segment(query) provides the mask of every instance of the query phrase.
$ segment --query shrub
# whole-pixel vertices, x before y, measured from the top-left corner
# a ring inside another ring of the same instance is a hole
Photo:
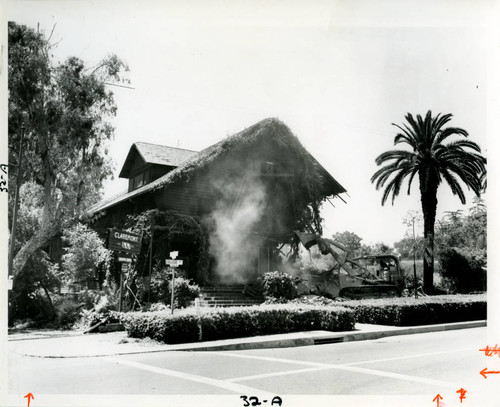
[[[150,304],[147,310],[148,311],[155,312],[162,311],[166,311],[170,310],[170,306],[160,302],[156,303],[154,303]]]
[[[79,303],[81,311],[80,311],[78,321],[74,324],[73,328],[83,330],[91,327],[106,320],[108,322],[113,322],[111,315],[118,307],[119,298],[118,297],[118,293],[114,293],[111,288],[106,287],[102,290],[85,290],[80,292],[73,297],[63,297],[66,298],[73,298],[73,301]]]
[[[85,304],[79,301],[75,298],[69,297],[62,297],[55,303],[56,315],[56,324],[61,327],[69,327],[75,323],[80,317],[80,313]]]
[[[171,301],[171,285],[172,287],[171,274],[165,269],[155,271],[152,277],[150,298],[153,303],[159,303],[159,302],[170,305]],[[174,304],[175,308],[186,308],[193,300],[199,296],[200,290],[199,286],[193,283],[188,279],[179,276],[175,278],[174,292]]]
[[[175,343],[194,342],[200,340],[211,340],[312,330],[324,330],[335,331],[352,330],[354,326],[354,312],[342,307],[323,307],[307,306],[275,305],[273,306],[259,306],[224,309],[213,309],[199,316],[195,314],[193,310],[188,310],[172,315],[168,312],[122,313],[119,317],[131,337],[148,337],[168,343]]]
[[[268,272],[263,275],[261,280],[264,296],[269,298],[273,298],[279,300],[290,300],[296,297],[296,291],[294,282],[293,277],[289,274],[284,272],[276,271]]]
[[[342,306],[351,308],[355,314],[356,322],[373,324],[403,326],[423,325],[486,319],[486,295],[455,295],[449,296],[420,297],[416,299],[411,297],[403,298],[360,300],[343,302]]]
[[[439,256],[439,260],[441,265],[441,274],[444,280],[445,287],[452,292],[465,293],[476,291],[486,291],[486,274],[482,267],[485,265],[484,254],[480,251],[475,252],[453,248],[447,248],[442,250]]]
[[[198,285],[191,283],[188,279],[181,277],[175,278],[174,291],[174,304],[176,308],[184,308],[188,306],[194,299],[198,297],[200,293],[200,289]],[[171,293],[171,283],[169,286],[169,290]]]

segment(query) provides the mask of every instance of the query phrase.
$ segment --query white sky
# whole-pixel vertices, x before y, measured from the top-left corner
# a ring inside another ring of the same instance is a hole
[[[189,1],[183,2],[155,1],[11,1],[6,13],[7,19],[33,26],[38,23],[48,34],[56,23],[53,41],[61,41],[54,53],[60,59],[74,54],[91,64],[114,52],[129,65],[132,90],[113,88],[119,110],[115,120],[116,134],[112,149],[117,175],[132,143],[142,141],[199,150],[266,117],[277,117],[289,126],[305,146],[348,191],[347,205],[336,199],[334,208],[327,203],[323,211],[326,235],[347,230],[355,232],[367,243],[383,242],[391,244],[403,237],[406,228],[401,221],[409,209],[420,209],[417,179],[410,197],[404,192],[392,205],[380,206],[381,194],[369,181],[376,168],[374,157],[392,147],[396,129],[391,123],[402,123],[407,112],[425,114],[429,108],[435,113],[454,113],[453,125],[465,128],[486,154],[488,131],[492,128],[491,60],[492,50],[498,46],[490,31],[496,1],[308,1]],[[465,209],[444,184],[439,191],[438,217],[446,210]],[[105,187],[107,197],[126,189],[126,181],[116,178]]]

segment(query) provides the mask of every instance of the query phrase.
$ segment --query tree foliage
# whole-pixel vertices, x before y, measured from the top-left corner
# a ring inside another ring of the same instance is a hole
[[[360,254],[362,238],[356,234],[348,231],[338,232],[332,236],[334,241],[344,246],[348,251],[351,255],[355,256]]]
[[[421,203],[424,220],[424,237],[425,241],[424,264],[424,290],[432,292],[433,288],[434,238],[434,231],[437,203],[437,190],[443,179],[449,186],[453,194],[458,196],[463,205],[466,201],[461,182],[479,196],[485,186],[486,178],[486,159],[482,156],[480,147],[476,143],[459,137],[468,137],[468,133],[463,129],[455,127],[444,127],[451,120],[452,114],[432,116],[430,109],[424,118],[418,114],[415,119],[409,112],[405,117],[407,123],[400,125],[394,124],[400,131],[394,139],[394,145],[403,144],[409,147],[409,150],[389,150],[379,155],[376,159],[377,166],[383,165],[371,178],[377,189],[384,187],[382,199],[383,205],[391,195],[393,201],[399,194],[405,180],[408,180],[408,194],[410,194],[412,181],[417,176],[419,180]],[[455,136],[460,139],[451,138]]]
[[[9,35],[9,81],[9,162],[16,165],[19,161],[19,147],[21,127],[25,126],[25,141],[21,183],[30,182],[33,195],[32,206],[23,210],[39,212],[38,224],[31,234],[19,235],[18,250],[14,259],[14,276],[19,273],[32,255],[42,248],[65,227],[84,214],[89,207],[100,199],[100,190],[103,180],[111,174],[111,163],[107,153],[107,144],[113,135],[113,128],[109,121],[117,112],[112,93],[104,83],[109,80],[120,81],[122,72],[127,70],[125,64],[115,56],[109,56],[92,68],[74,56],[61,63],[54,61],[51,54],[52,46],[43,33],[22,25],[10,22],[8,27]],[[17,181],[12,170],[9,179],[9,193],[11,194]],[[12,210],[13,200],[9,199],[9,210]]]
[[[452,212],[447,212],[443,219],[437,223],[436,232],[436,244],[438,251],[450,247],[474,250],[482,250],[486,254],[487,242],[486,236],[487,234],[487,214],[486,207],[482,199],[476,199],[474,205],[467,214],[460,210]]]
[[[443,284],[447,290],[456,293],[467,293],[481,291],[486,291],[486,279],[485,258],[481,256],[481,252],[468,250],[465,248],[444,247],[439,254],[439,259],[441,266],[441,274],[443,278]]]
[[[412,259],[413,255],[414,245],[415,247],[415,257],[420,260],[423,256],[424,242],[423,236],[417,236],[414,241],[413,237],[406,237],[394,243],[394,246],[403,259]]]
[[[106,269],[108,267],[112,257],[111,251],[105,248],[104,243],[99,237],[96,232],[81,223],[78,223],[73,226],[64,230],[63,235],[63,241],[68,245],[65,249],[66,253],[62,257],[62,274],[67,283],[83,282],[96,279],[96,267],[102,266]]]
[[[474,205],[467,214],[461,211],[448,212],[437,225],[436,232],[436,240],[437,252],[441,267],[441,272],[445,288],[450,291],[463,293],[473,291],[484,291],[486,287],[486,276],[485,269],[487,262],[487,217],[486,206],[481,199],[475,199]]]

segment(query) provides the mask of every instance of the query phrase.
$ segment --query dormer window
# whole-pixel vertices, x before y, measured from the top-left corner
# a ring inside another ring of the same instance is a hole
[[[128,154],[119,176],[121,178],[127,178],[129,182],[129,192],[141,187],[161,177],[174,169],[180,164],[198,153],[194,151],[147,143],[138,142],[133,144]]]
[[[136,189],[144,185],[149,182],[149,170],[146,170],[136,175],[132,178],[132,190]]]

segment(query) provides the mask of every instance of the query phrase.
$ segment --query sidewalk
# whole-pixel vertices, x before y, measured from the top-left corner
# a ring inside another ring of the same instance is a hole
[[[34,331],[9,335],[8,340],[9,352],[14,352],[26,356],[48,358],[66,358],[91,357],[172,351],[213,351],[254,349],[304,346],[374,339],[391,336],[443,331],[448,330],[473,328],[486,326],[486,321],[467,322],[409,327],[401,327],[361,324],[356,324],[355,330],[345,332],[313,331],[250,337],[204,342],[170,345],[155,341],[148,338],[144,339],[128,338],[126,331],[96,334],[66,333],[57,331],[47,332],[38,332]]]

